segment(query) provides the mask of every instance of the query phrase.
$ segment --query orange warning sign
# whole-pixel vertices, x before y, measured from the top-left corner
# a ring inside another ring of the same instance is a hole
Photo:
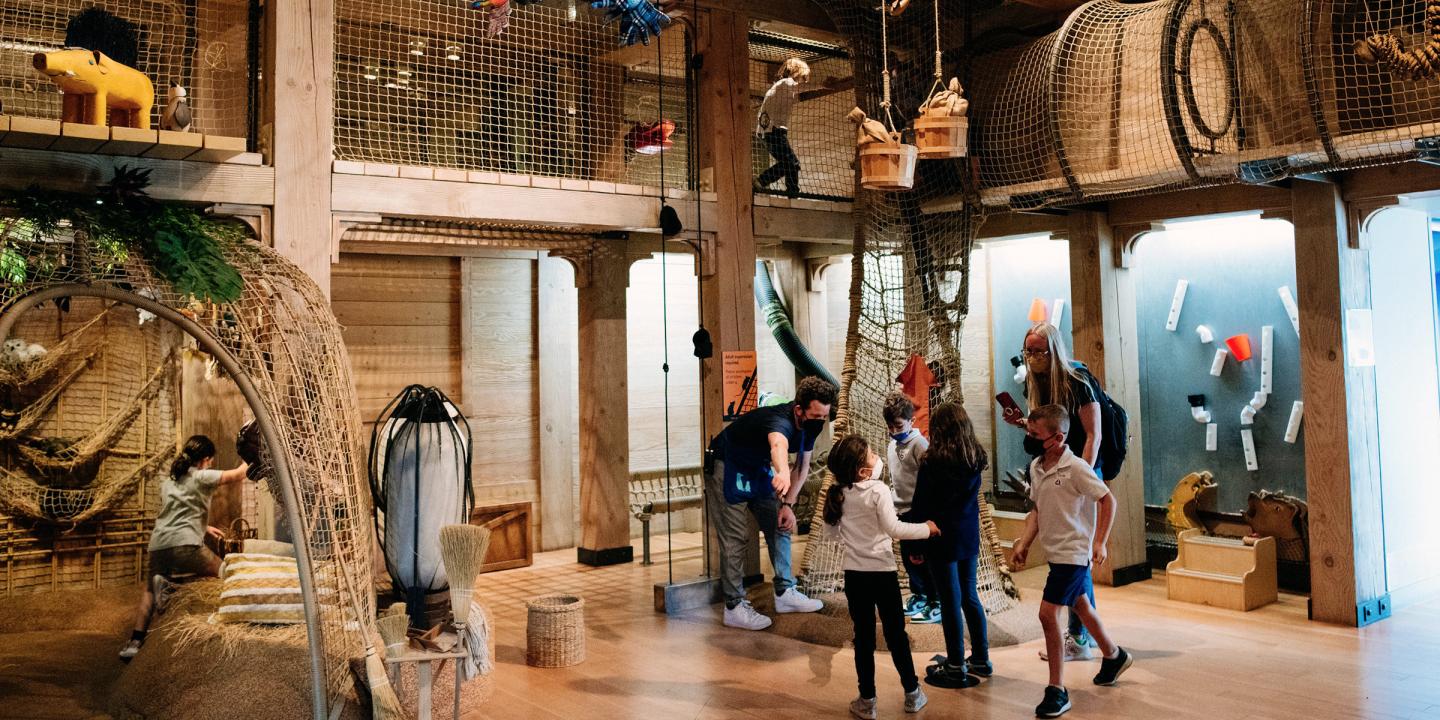
[[[747,351],[727,351],[723,353],[723,381],[724,421],[731,421],[756,407],[758,391],[757,384],[757,359],[755,350]]]

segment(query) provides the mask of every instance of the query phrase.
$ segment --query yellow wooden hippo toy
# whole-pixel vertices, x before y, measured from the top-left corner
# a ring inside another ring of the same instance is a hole
[[[64,92],[62,120],[66,122],[120,126],[144,129],[151,128],[151,114],[155,99],[154,87],[150,79],[137,70],[117,62],[99,51],[74,48],[44,53],[36,53],[33,58],[34,68],[54,81]]]

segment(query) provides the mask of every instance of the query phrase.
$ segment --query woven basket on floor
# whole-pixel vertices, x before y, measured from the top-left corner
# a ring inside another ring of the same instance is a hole
[[[536,597],[527,601],[528,612],[527,633],[527,664],[536,667],[565,667],[581,663],[585,658],[585,646],[584,599],[571,595],[556,594]]]

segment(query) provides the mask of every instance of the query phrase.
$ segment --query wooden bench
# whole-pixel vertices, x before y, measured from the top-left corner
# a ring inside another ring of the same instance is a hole
[[[642,565],[651,565],[650,520],[657,514],[677,511],[701,506],[703,502],[703,468],[697,467],[670,468],[669,497],[667,498],[665,469],[641,471],[632,473],[629,485],[630,508],[632,513],[642,524],[643,551]]]

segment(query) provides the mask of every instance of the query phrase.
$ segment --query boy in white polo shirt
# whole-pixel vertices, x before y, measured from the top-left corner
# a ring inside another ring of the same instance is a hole
[[[1027,515],[1025,529],[1014,547],[1013,566],[1022,570],[1031,544],[1038,538],[1049,560],[1049,570],[1039,614],[1045,637],[1050,676],[1043,702],[1036,708],[1036,717],[1055,718],[1070,710],[1071,704],[1063,684],[1064,657],[1060,610],[1068,606],[1076,612],[1105,655],[1099,672],[1094,678],[1094,684],[1110,686],[1134,662],[1131,655],[1111,640],[1084,591],[1092,564],[1103,564],[1107,559],[1106,543],[1115,512],[1115,500],[1104,483],[1083,460],[1075,456],[1064,441],[1071,419],[1063,406],[1050,404],[1035,409],[1029,415],[1025,445],[1027,452],[1036,457],[1031,466],[1031,499],[1036,507]]]

